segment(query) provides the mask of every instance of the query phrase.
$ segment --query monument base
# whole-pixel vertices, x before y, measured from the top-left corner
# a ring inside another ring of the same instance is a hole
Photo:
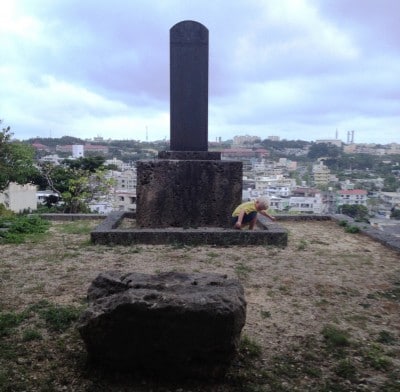
[[[242,199],[242,162],[234,161],[206,160],[192,160],[167,159],[151,161],[146,160],[137,161],[137,226],[143,228],[147,227],[156,228],[174,227],[185,228],[210,227],[230,227],[230,219],[232,212]]]
[[[207,227],[201,227],[196,229],[190,228],[186,229],[182,228],[139,228],[135,227],[135,214],[128,212],[113,212],[107,216],[105,220],[91,232],[91,242],[95,244],[108,245],[158,244],[206,245],[215,245],[219,246],[236,245],[270,245],[282,247],[287,246],[288,238],[287,230],[283,228],[277,223],[273,223],[260,215],[258,221],[258,228],[255,230],[237,230],[229,228]],[[130,220],[130,224],[124,224],[124,220]]]

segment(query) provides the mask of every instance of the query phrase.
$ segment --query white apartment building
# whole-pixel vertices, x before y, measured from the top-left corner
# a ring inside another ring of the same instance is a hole
[[[279,186],[270,186],[262,189],[262,190],[261,194],[268,197],[289,197],[291,194],[291,187],[285,186],[281,186],[277,185]]]
[[[137,177],[135,169],[131,168],[130,170],[121,171],[108,171],[107,177],[115,180],[114,191],[108,198],[100,203],[93,204],[93,208],[100,213],[108,213],[110,208],[115,211],[136,211],[136,200],[137,192],[136,194]]]
[[[288,198],[276,197],[274,196],[269,198],[270,204],[270,208],[273,210],[278,211],[282,211],[286,210],[289,206],[289,200]]]
[[[346,204],[353,205],[362,205],[366,206],[367,204],[367,192],[366,190],[356,189],[351,189],[349,190],[343,190],[337,191],[337,205],[342,205]]]
[[[121,160],[119,160],[114,157],[115,158],[110,159],[105,161],[104,165],[113,165],[117,167],[119,171],[133,170],[135,170],[134,169],[131,163],[126,163]]]
[[[107,175],[108,178],[112,178],[115,182],[115,188],[116,190],[127,191],[127,190],[136,192],[136,188],[137,178],[136,170],[131,168],[130,170],[120,171],[109,171]]]
[[[41,160],[38,160],[42,163],[50,163],[56,166],[60,164],[60,162],[65,158],[61,158],[56,154],[52,154],[54,155],[47,155],[39,159]]]
[[[83,158],[84,156],[84,146],[82,145],[72,145],[72,157],[75,159],[79,158]]]
[[[19,213],[25,211],[33,211],[37,209],[37,201],[36,192],[37,188],[35,185],[27,184],[22,185],[14,183],[10,183],[7,189],[0,193],[0,203],[4,205],[8,209],[16,213]]]
[[[261,190],[265,189],[269,187],[287,187],[291,189],[292,189],[296,186],[296,182],[295,179],[288,178],[283,176],[284,175],[277,175],[272,177],[264,176],[256,176],[255,179],[255,189],[257,190]]]
[[[289,202],[290,211],[294,212],[305,213],[310,213],[321,214],[324,210],[324,205],[322,199],[321,194],[317,194],[313,197],[290,197]]]

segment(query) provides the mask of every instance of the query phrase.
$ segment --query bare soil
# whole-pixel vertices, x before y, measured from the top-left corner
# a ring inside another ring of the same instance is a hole
[[[285,249],[272,246],[226,247],[201,246],[195,247],[165,245],[95,246],[89,242],[89,230],[99,223],[94,222],[52,223],[50,234],[39,240],[17,245],[0,245],[0,314],[22,314],[30,309],[30,313],[12,332],[0,337],[0,391],[263,391],[400,391],[400,259],[399,254],[360,234],[349,234],[334,222],[278,222],[289,230],[289,244]],[[190,380],[186,383],[166,384],[152,380],[133,380],[125,375],[108,375],[87,366],[85,349],[73,324],[62,333],[50,330],[33,309],[44,300],[52,304],[80,308],[84,306],[88,285],[99,273],[109,269],[130,272],[157,273],[171,270],[189,272],[215,272],[238,278],[244,286],[247,303],[247,319],[243,334],[245,338],[237,359],[225,379],[208,383]],[[27,339],[27,330],[36,330],[41,337]],[[342,340],[333,337],[342,334]]]

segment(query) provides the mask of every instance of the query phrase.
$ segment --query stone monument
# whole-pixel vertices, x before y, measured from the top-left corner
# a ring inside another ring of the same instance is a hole
[[[196,21],[182,21],[170,28],[170,150],[160,152],[157,160],[149,161],[142,160],[137,163],[137,210],[136,219],[138,227],[146,228],[181,227],[229,227],[231,211],[242,201],[242,162],[230,161],[221,161],[221,152],[208,152],[208,29]]]
[[[170,28],[170,150],[159,152],[158,159],[137,161],[137,206],[136,213],[121,211],[111,212],[98,227],[91,232],[91,241],[96,244],[155,244],[178,243],[197,245],[211,244],[216,245],[258,245],[271,244],[286,247],[288,235],[286,230],[276,224],[268,225],[261,215],[258,221],[263,230],[234,230],[230,223],[231,212],[242,200],[242,162],[221,160],[221,153],[208,150],[208,30],[200,23],[193,21],[183,21]],[[133,227],[122,227],[125,218],[135,220]]]

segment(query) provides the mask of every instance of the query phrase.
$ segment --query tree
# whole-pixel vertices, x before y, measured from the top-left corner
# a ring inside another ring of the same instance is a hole
[[[316,143],[312,144],[307,155],[309,159],[315,159],[323,157],[333,159],[335,159],[339,157],[341,152],[341,149],[335,145],[331,144],[323,143]]]
[[[89,158],[80,158],[76,160],[64,160],[62,165],[57,166],[47,163],[41,166],[42,175],[45,177],[49,187],[60,196],[63,202],[63,210],[67,213],[84,213],[89,211],[89,202],[96,200],[109,193],[114,181],[106,178],[103,165],[104,159],[100,157],[94,160],[95,156]]]
[[[344,214],[349,216],[353,218],[357,221],[368,221],[368,210],[366,206],[357,204],[353,205],[348,204],[344,204],[341,208],[341,212]]]
[[[399,187],[400,189],[400,183],[394,175],[390,175],[384,178],[384,186],[382,190],[386,192],[396,192]]]
[[[393,208],[391,211],[390,219],[391,218],[396,220],[400,220],[400,209]]]
[[[30,145],[17,141],[12,141],[12,134],[9,126],[4,128],[0,132],[0,192],[7,188],[10,182],[15,182],[20,184],[24,184],[30,181],[37,171],[34,165],[34,150]],[[0,124],[3,122],[0,119]]]

